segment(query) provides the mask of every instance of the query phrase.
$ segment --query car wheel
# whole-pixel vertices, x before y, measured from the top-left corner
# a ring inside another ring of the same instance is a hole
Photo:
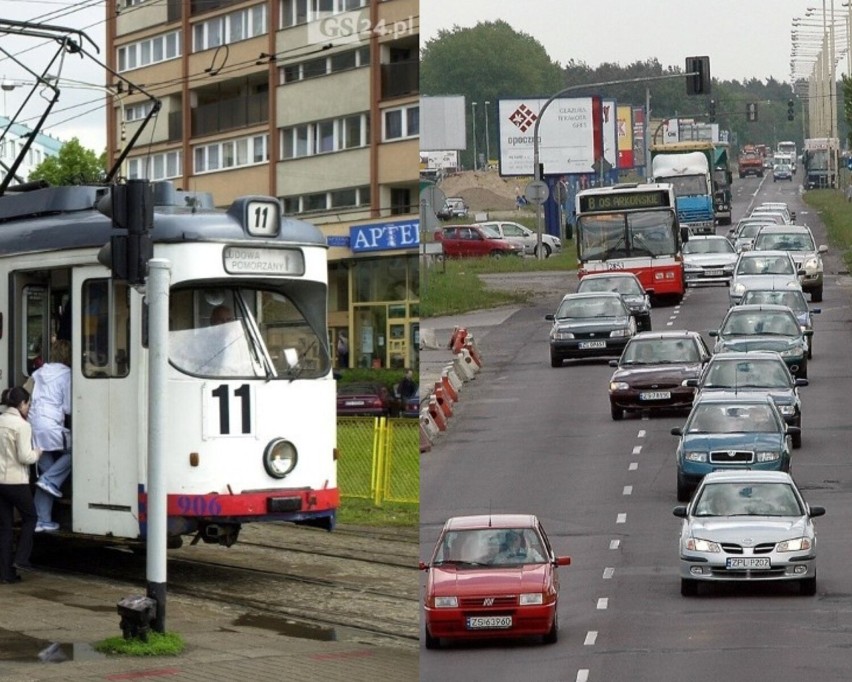
[[[811,295],[811,302],[821,302],[823,299],[823,287],[821,286],[817,289],[812,290]]]
[[[501,259],[503,255],[502,251],[495,250],[490,253],[491,257],[497,260]]]
[[[612,419],[617,421],[623,419],[624,415],[624,410],[613,404],[611,404],[611,413]]]
[[[542,640],[544,644],[555,644],[558,640],[558,615],[555,611],[553,621],[551,629],[543,636]]]
[[[546,259],[550,257],[552,253],[552,248],[546,243],[541,246],[543,246],[544,258]]]
[[[804,579],[800,581],[800,593],[805,596],[812,596],[816,594],[816,590],[817,586],[816,581],[816,575],[812,576],[812,577]]]
[[[686,597],[697,596],[698,592],[698,581],[689,579],[682,578],[680,592],[681,590],[681,595]]]
[[[685,502],[689,501],[691,490],[689,485],[683,478],[679,473],[677,479],[677,500],[680,502]]]
[[[563,363],[562,358],[551,349],[550,357],[551,367],[561,367]]]
[[[440,638],[434,637],[430,634],[427,626],[425,629],[425,647],[430,650],[439,649],[440,647]]]

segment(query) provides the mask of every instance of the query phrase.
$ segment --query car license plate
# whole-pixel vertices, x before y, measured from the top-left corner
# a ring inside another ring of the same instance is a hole
[[[580,350],[581,349],[599,349],[606,348],[606,341],[600,340],[602,341],[591,341],[579,342],[578,346]]]
[[[668,391],[658,391],[654,392],[641,392],[639,395],[640,400],[666,400],[671,398],[671,393]]]
[[[704,272],[705,276],[719,276],[723,275],[723,270],[705,270]]]
[[[467,629],[506,629],[512,627],[512,616],[481,616],[479,617],[467,617]]]
[[[351,400],[345,402],[346,406],[362,406],[366,403],[365,402],[361,400]]]
[[[730,570],[771,569],[770,557],[729,557],[726,561],[726,568]]]

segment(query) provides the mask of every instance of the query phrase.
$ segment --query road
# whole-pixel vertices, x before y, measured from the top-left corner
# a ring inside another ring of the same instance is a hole
[[[848,652],[852,610],[847,568],[852,552],[847,541],[848,518],[852,518],[852,485],[845,442],[851,431],[847,407],[852,369],[848,351],[852,334],[852,280],[843,272],[838,254],[827,255],[825,292],[816,321],[815,353],[809,369],[810,386],[803,388],[803,447],[794,452],[793,473],[809,503],[827,507],[827,516],[818,519],[819,549],[817,597],[801,597],[794,585],[716,587],[695,598],[680,597],[677,557],[678,520],[670,513],[676,503],[675,440],[669,429],[683,424],[685,413],[611,421],[606,386],[612,370],[605,361],[572,361],[557,369],[549,367],[546,314],[553,311],[564,290],[552,290],[487,332],[478,343],[487,363],[456,408],[451,427],[423,456],[421,468],[421,559],[426,560],[443,521],[449,516],[488,512],[532,512],[541,518],[558,554],[570,554],[573,564],[561,569],[560,640],[552,647],[526,642],[453,646],[439,651],[420,650],[421,682],[475,679],[600,682],[758,680],[848,680]],[[653,309],[653,329],[684,328],[706,332],[719,324],[727,307],[727,288],[690,289],[681,306]],[[746,213],[752,201],[787,201],[803,223],[811,226],[819,243],[827,243],[824,227],[802,202],[795,184],[773,182],[769,176],[735,181],[734,220]]]

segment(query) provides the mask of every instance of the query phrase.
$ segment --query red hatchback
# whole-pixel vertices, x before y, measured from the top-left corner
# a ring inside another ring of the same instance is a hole
[[[508,638],[541,636],[545,643],[555,643],[558,637],[558,619],[557,610],[559,583],[556,567],[570,565],[570,556],[556,556],[537,517],[518,514],[492,514],[450,518],[444,525],[429,563],[420,562],[420,569],[428,572],[425,594],[425,646],[429,649],[439,648],[442,639]]]
[[[434,236],[435,240],[442,243],[444,255],[448,257],[480,257],[489,256],[497,258],[508,255],[523,256],[523,246],[503,239],[494,227],[483,225],[472,224],[470,225],[447,226],[436,231]]]

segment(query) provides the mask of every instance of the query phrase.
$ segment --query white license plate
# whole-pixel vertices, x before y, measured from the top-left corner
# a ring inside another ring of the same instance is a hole
[[[730,570],[771,569],[770,557],[729,557],[726,561],[726,568]]]
[[[705,270],[704,272],[705,276],[721,276],[724,274],[723,270]]]
[[[666,400],[671,398],[671,393],[668,391],[659,391],[655,392],[642,392],[639,396],[640,400]]]
[[[579,342],[578,346],[580,350],[581,349],[599,349],[606,348],[606,341],[600,340],[602,341],[591,341]]]
[[[347,406],[362,406],[366,403],[365,402],[361,400],[356,400],[352,401],[346,401],[345,404]]]
[[[467,617],[466,624],[468,629],[506,629],[512,627],[512,616],[486,616],[484,617]]]

